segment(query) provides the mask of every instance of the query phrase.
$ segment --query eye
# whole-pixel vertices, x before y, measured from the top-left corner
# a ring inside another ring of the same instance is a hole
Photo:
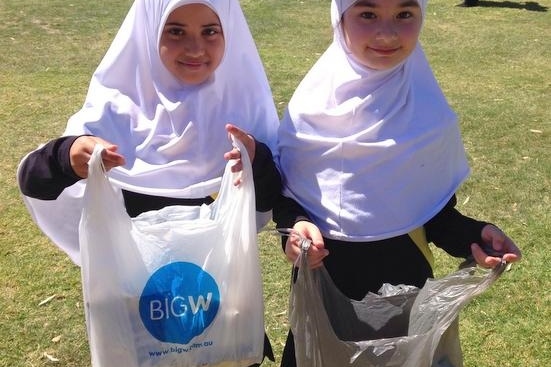
[[[373,12],[365,11],[360,14],[361,19],[362,18],[367,19],[375,19],[376,17],[376,16]]]
[[[408,19],[413,17],[413,16],[412,12],[408,11],[401,11],[397,16],[398,19]]]
[[[202,34],[209,37],[215,36],[222,33],[220,28],[218,27],[208,27],[203,29]]]
[[[165,28],[165,32],[171,37],[173,38],[177,38],[183,36],[185,33],[184,29],[181,27],[176,27],[172,26],[172,27]]]

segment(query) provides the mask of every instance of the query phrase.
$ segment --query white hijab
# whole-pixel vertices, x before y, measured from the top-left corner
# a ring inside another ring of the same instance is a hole
[[[326,237],[350,241],[373,241],[405,234],[424,224],[442,209],[468,175],[469,169],[459,131],[456,116],[449,106],[432,72],[420,44],[403,63],[389,70],[377,71],[362,66],[353,60],[345,45],[340,24],[341,16],[356,1],[346,0],[332,0],[331,15],[334,32],[333,42],[308,73],[295,91],[279,129],[279,162],[285,185],[284,194],[298,201]],[[424,16],[427,1],[419,1]]]
[[[132,6],[106,54],[93,75],[84,105],[81,110],[70,118],[64,135],[93,134],[119,146],[119,151],[126,158],[126,166],[112,169],[109,174],[112,181],[117,187],[144,194],[184,198],[202,198],[218,191],[226,161],[222,155],[233,148],[224,127],[226,123],[232,123],[249,133],[275,150],[278,118],[265,72],[238,0],[136,0]],[[222,62],[208,81],[197,86],[183,85],[162,64],[159,54],[159,42],[167,16],[176,8],[190,3],[200,3],[210,7],[219,16],[225,39],[225,51]],[[82,206],[83,180],[68,188],[54,201],[44,201],[23,197],[34,219],[42,230],[78,264],[79,260],[77,229]]]

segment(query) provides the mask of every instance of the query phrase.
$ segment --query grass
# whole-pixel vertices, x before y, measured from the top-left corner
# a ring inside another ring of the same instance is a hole
[[[480,7],[468,8],[457,6],[460,1],[432,0],[429,4],[422,41],[434,71],[452,106],[458,113],[473,174],[458,194],[461,209],[464,213],[499,224],[522,248],[524,257],[488,291],[473,301],[461,314],[461,334],[466,367],[551,366],[551,286],[550,282],[551,184],[551,110],[548,105],[551,91],[551,0],[535,2],[480,1]],[[130,1],[106,2],[5,0],[0,3],[0,156],[0,356],[0,367],[37,366],[90,366],[85,332],[79,270],[43,236],[32,222],[20,199],[15,180],[16,167],[22,157],[40,144],[62,134],[67,118],[82,106],[90,76],[109,44],[128,9]],[[269,76],[278,108],[281,113],[298,82],[331,40],[328,0],[241,0]],[[265,293],[267,330],[279,359],[287,330],[287,308],[289,270],[276,237],[264,232],[260,237]],[[458,262],[437,250],[437,274],[442,275],[454,270]],[[55,363],[48,356],[58,359]]]

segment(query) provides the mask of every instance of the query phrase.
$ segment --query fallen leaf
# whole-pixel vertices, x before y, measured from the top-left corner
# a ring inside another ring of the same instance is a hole
[[[58,343],[61,339],[61,337],[63,336],[59,335],[55,337],[50,340],[54,343]]]
[[[40,306],[41,306],[49,302],[54,299],[57,295],[55,294],[51,296],[50,296],[43,300],[37,305]]]
[[[46,357],[49,361],[54,362],[59,362],[59,359],[45,352],[44,351],[43,356]]]

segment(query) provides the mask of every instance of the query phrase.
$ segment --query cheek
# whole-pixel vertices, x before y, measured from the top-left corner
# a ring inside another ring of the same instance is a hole
[[[159,48],[159,56],[162,62],[166,65],[168,57],[168,52],[166,47],[162,45]]]
[[[218,67],[222,61],[224,54],[225,50],[225,46],[223,42],[213,46],[210,51],[210,53],[212,56],[212,60],[215,65],[215,67]]]
[[[159,55],[161,62],[167,67],[171,66],[170,65],[174,60],[176,56],[176,53],[175,48],[169,45],[165,44],[161,44],[159,48]]]
[[[416,24],[413,24],[409,25],[404,25],[404,26],[400,28],[400,36],[403,42],[407,43],[411,46],[413,46],[417,43],[419,36],[420,31],[420,27]]]
[[[363,48],[363,44],[370,38],[370,31],[369,27],[364,26],[360,26],[353,23],[350,23],[344,31],[345,39],[347,47],[351,50],[356,49]]]

